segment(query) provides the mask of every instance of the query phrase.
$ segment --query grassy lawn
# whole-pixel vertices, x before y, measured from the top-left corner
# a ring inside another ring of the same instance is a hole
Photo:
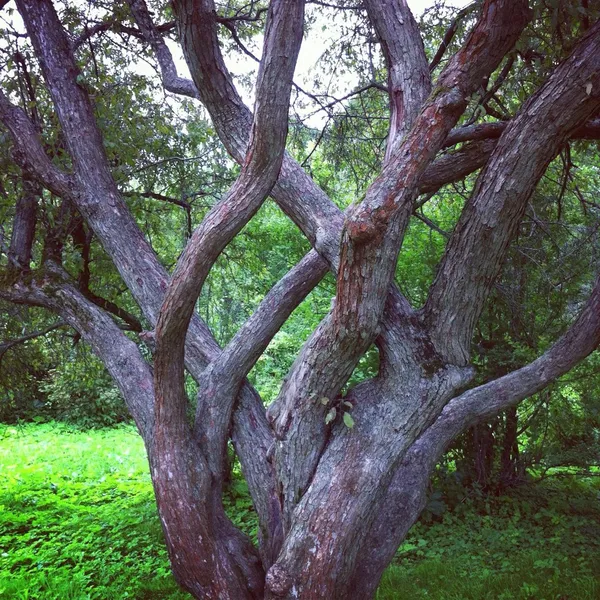
[[[174,600],[190,597],[178,590],[171,576],[154,503],[149,474],[141,440],[131,427],[83,432],[56,423],[15,427],[0,426],[0,598],[15,600],[119,599],[124,598]],[[397,562],[387,570],[378,593],[378,599],[433,599],[437,600],[488,599],[577,600],[600,598],[600,514],[598,481],[553,481],[476,506],[464,502],[431,524],[417,524],[399,551]],[[227,502],[233,519],[251,534],[257,526],[241,481],[235,485]]]

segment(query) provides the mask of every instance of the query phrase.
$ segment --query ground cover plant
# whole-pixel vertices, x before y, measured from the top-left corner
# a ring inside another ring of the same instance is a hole
[[[119,598],[179,600],[190,597],[179,589],[172,575],[154,501],[149,472],[142,442],[132,426],[85,431],[59,423],[0,427],[0,591],[0,598],[8,600],[99,600]],[[446,510],[441,514],[433,500],[423,519],[414,527],[384,575],[376,597],[389,600],[403,598],[445,600],[474,599],[591,600],[600,594],[600,510],[595,499],[600,488],[597,478],[550,478],[542,484],[526,486],[501,497],[489,498],[462,490],[452,502],[445,493]],[[257,535],[257,520],[241,478],[235,480],[227,494],[227,509],[233,521],[252,537]]]

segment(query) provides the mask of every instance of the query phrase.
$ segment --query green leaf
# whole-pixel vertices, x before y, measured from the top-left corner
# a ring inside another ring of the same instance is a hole
[[[325,418],[325,423],[328,424],[332,422],[335,419],[337,412],[336,408],[331,408],[328,412]]]
[[[355,423],[353,417],[347,412],[345,412],[343,416],[343,420],[345,425],[350,429],[352,429],[353,428]]]

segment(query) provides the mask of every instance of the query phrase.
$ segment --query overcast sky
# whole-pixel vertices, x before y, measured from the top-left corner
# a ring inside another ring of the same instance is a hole
[[[326,49],[332,45],[331,40],[339,39],[343,21],[336,22],[331,20],[331,14],[328,10],[328,15],[322,17],[322,23],[318,20],[311,29],[308,39],[303,41],[295,72],[294,81],[310,92],[313,87],[312,82],[319,69],[318,60]],[[330,89],[330,93],[339,98],[356,88],[360,80],[360,74],[353,72],[348,72],[343,75],[337,74],[333,79],[335,85]],[[245,55],[237,53],[224,58],[232,74],[240,76],[256,71],[257,63]],[[417,19],[428,8],[436,3],[432,0],[407,0],[410,7]],[[173,45],[172,49],[180,72],[189,77],[189,73],[181,54],[181,50]],[[323,126],[328,116],[323,111],[316,114],[304,123],[319,128]],[[463,8],[473,0],[446,0],[445,5],[449,7]],[[242,86],[239,90],[244,100],[251,107],[254,100],[250,91]],[[259,57],[263,49],[256,43],[251,50]],[[309,5],[308,10],[322,10]],[[312,112],[300,111],[306,115]]]

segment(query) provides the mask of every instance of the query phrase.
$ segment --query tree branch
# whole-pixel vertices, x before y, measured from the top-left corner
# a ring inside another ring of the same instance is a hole
[[[413,123],[431,90],[431,80],[423,43],[418,26],[406,2],[402,0],[392,0],[388,3],[377,0],[365,0],[365,7],[379,39],[388,70],[388,90],[390,101],[390,124],[385,159],[387,161]]]
[[[504,121],[489,123],[481,123],[476,125],[464,126],[452,130],[444,143],[444,147],[448,147],[461,142],[472,141],[480,141],[490,139],[498,139],[506,129],[510,122]],[[572,132],[569,139],[586,139],[593,140],[600,139],[600,119],[591,119]]]
[[[145,40],[149,43],[158,61],[165,89],[173,93],[193,98],[200,98],[194,84],[191,80],[179,77],[173,60],[172,55],[160,33],[152,21],[146,4],[144,0],[127,0],[131,11]]]
[[[598,280],[586,305],[573,325],[548,351],[527,366],[486,384],[469,390],[449,402],[435,422],[425,430],[411,447],[396,470],[389,486],[377,507],[375,520],[363,550],[363,555],[369,559],[361,560],[355,567],[355,572],[360,574],[349,584],[359,595],[368,578],[368,574],[388,565],[395,554],[400,543],[425,506],[429,480],[437,463],[452,440],[478,422],[483,422],[499,412],[540,391],[558,377],[566,373],[597,348],[600,344],[600,280]],[[399,524],[391,533],[389,523]]]
[[[326,262],[313,249],[297,265],[272,288],[249,319],[242,326],[227,346],[205,371],[202,379],[199,383],[200,391],[195,423],[196,437],[207,451],[208,456],[220,457],[223,453],[222,441],[211,432],[215,423],[222,420],[223,407],[228,405],[236,395],[246,376],[266,348],[268,344],[292,312],[323,277],[328,270]],[[266,539],[261,552],[265,569],[274,563],[283,542],[283,530],[281,522],[281,508],[278,502],[271,506],[269,535],[264,534]],[[217,461],[214,468],[220,468]]]
[[[39,188],[29,177],[23,177],[23,192],[17,201],[8,256],[9,264],[9,270],[25,271],[29,270],[32,256],[32,249],[34,240],[37,216],[37,197],[41,193]]]
[[[5,341],[0,343],[0,361],[6,352],[13,347],[24,343],[30,340],[46,335],[55,330],[66,326],[67,324],[63,321],[59,321],[41,330],[35,331],[20,337]]]
[[[578,45],[571,56],[558,67],[546,83],[523,107],[517,116],[508,125],[484,170],[480,174],[475,188],[463,211],[439,268],[424,309],[424,319],[430,326],[436,348],[450,363],[467,365],[473,329],[505,256],[530,196],[550,161],[555,157],[572,132],[577,129],[600,108],[600,76],[597,69],[597,57],[600,52],[600,36],[588,34]],[[590,32],[600,33],[600,22]]]
[[[256,212],[269,193],[279,174],[286,140],[289,103],[294,69],[302,38],[304,11],[304,0],[274,0],[268,10],[263,57],[258,75],[256,107],[249,150],[240,175],[225,197],[209,212],[188,243],[174,273],[164,299],[156,326],[155,383],[157,397],[155,406],[157,430],[165,430],[156,438],[169,444],[181,436],[186,422],[187,401],[183,367],[185,334],[205,278],[214,262],[223,249]],[[222,471],[222,459],[235,398],[233,394],[222,403],[211,425],[208,447],[202,449],[214,479],[220,483]],[[197,13],[200,9],[196,3],[182,2],[174,5],[177,14]],[[201,491],[208,495],[220,491],[220,484]],[[171,426],[178,430],[180,435],[166,434]],[[221,451],[215,451],[215,447],[222,447]]]
[[[58,265],[46,261],[43,272],[32,272],[26,279],[16,278],[10,274],[0,274],[0,298],[13,302],[40,306],[46,308],[59,315],[64,322],[78,331],[103,362],[120,389],[128,407],[139,428],[142,435],[148,436],[152,426],[154,392],[151,370],[134,342],[128,339],[110,317],[82,295],[72,284],[65,272]]]
[[[139,333],[143,330],[143,328],[140,322],[136,317],[113,302],[95,294],[88,289],[82,292],[85,297],[96,305],[121,319],[128,326],[131,331]]]
[[[61,197],[72,195],[72,187],[74,183],[71,177],[55,166],[45,152],[35,126],[22,110],[10,102],[4,93],[0,89],[0,119],[10,132],[13,142],[13,156],[15,160],[25,171],[29,173],[51,192]]]
[[[441,75],[436,88],[405,138],[384,167],[381,174],[369,188],[363,202],[349,211],[342,240],[342,251],[336,298],[333,308],[302,349],[268,414],[279,441],[277,448],[284,499],[284,523],[289,527],[294,508],[310,484],[327,438],[328,429],[325,423],[326,404],[315,404],[315,398],[335,398],[377,333],[393,275],[400,243],[411,213],[419,179],[467,105],[467,98],[479,84],[482,76],[493,70],[517,39],[527,20],[526,2],[487,2],[478,23],[460,51],[455,55]],[[421,338],[411,342],[406,339],[409,320],[403,324],[406,344],[398,343],[403,333],[386,322],[382,325],[392,339],[396,335],[395,351],[403,355],[399,362],[405,370],[416,362],[422,353]]]
[[[71,48],[74,53],[83,45],[94,36],[104,32],[113,30],[119,33],[130,35],[142,40],[146,39],[144,35],[140,30],[130,27],[125,26],[117,19],[109,19],[111,20],[96,23],[91,27],[85,26],[84,32],[72,41]],[[163,34],[175,29],[175,22],[171,21],[154,27],[159,34]]]
[[[434,71],[441,61],[448,47],[452,41],[460,23],[460,21],[473,12],[478,5],[477,1],[462,9],[451,22],[434,57],[429,65],[430,72]]]

